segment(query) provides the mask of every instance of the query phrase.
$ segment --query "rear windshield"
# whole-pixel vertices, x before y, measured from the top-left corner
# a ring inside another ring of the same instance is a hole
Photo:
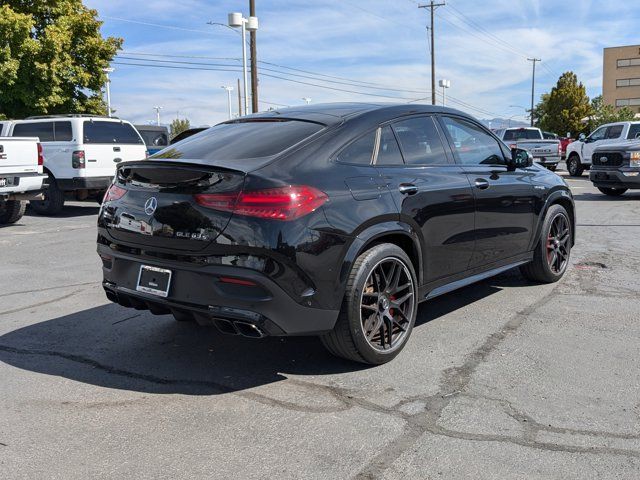
[[[138,129],[138,130],[144,141],[146,146],[153,147],[159,147],[168,145],[168,137],[167,133],[159,131],[155,131]]]
[[[84,129],[83,140],[85,144],[135,144],[144,145],[142,140],[132,125],[115,121],[84,121]]]
[[[503,140],[516,140],[531,139],[536,140],[541,138],[539,131],[531,129],[519,129],[515,130],[509,130],[505,131]]]
[[[305,121],[281,119],[275,120],[255,120],[221,124],[213,127],[173,145],[174,146],[151,157],[154,158],[224,159],[229,160],[258,158],[272,156],[280,153],[323,129],[324,125]]]

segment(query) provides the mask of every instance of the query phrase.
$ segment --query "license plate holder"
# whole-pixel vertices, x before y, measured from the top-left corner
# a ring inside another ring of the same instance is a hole
[[[3,187],[13,186],[14,184],[14,178],[12,177],[0,177],[0,188]]]
[[[169,292],[171,282],[172,274],[171,270],[145,265],[141,265],[136,290],[138,291],[166,298]]]

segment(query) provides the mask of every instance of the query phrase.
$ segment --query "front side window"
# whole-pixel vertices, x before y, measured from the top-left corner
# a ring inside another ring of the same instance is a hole
[[[364,165],[369,165],[372,160],[375,143],[375,137],[376,133],[375,130],[366,134],[353,142],[341,151],[337,157],[337,162]]]
[[[379,148],[376,161],[376,165],[386,166],[387,165],[400,165],[404,164],[401,152],[394,134],[390,126],[386,126],[381,129]]]
[[[85,144],[143,144],[142,140],[132,125],[115,121],[85,121],[83,138]]]
[[[607,139],[616,139],[620,137],[622,133],[623,127],[623,125],[615,125],[608,128],[606,136]]]
[[[419,117],[398,122],[392,125],[400,145],[406,165],[425,165],[448,164],[442,143],[435,124],[432,117]]]
[[[605,138],[606,134],[607,127],[600,127],[595,131],[588,137],[590,141],[596,141],[601,140]]]
[[[452,147],[460,163],[467,165],[504,165],[505,161],[502,149],[497,141],[480,127],[466,120],[444,116],[442,120],[452,141]]]
[[[21,123],[15,125],[12,135],[14,137],[38,137],[41,142],[50,142],[54,141],[54,137],[53,122],[34,122],[32,123]]]
[[[245,121],[239,121],[220,124],[188,138],[152,156],[151,158],[188,158],[208,160],[215,159],[237,160],[267,157],[276,155],[319,132],[325,128],[323,124],[307,121],[275,118],[267,118]]]

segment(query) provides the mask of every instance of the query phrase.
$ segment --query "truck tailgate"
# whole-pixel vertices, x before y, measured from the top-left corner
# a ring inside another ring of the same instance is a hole
[[[38,138],[14,137],[0,137],[0,176],[12,174],[31,173],[38,173],[39,169],[38,162]]]

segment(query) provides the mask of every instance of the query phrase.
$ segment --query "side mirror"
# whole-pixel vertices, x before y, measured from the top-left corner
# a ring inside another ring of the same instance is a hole
[[[511,151],[511,160],[508,165],[510,170],[514,170],[517,168],[525,168],[529,167],[533,165],[533,157],[529,151],[523,149],[517,148],[512,148]]]
[[[578,136],[578,140],[584,142],[586,139],[586,135],[584,133],[580,133],[579,138]]]

